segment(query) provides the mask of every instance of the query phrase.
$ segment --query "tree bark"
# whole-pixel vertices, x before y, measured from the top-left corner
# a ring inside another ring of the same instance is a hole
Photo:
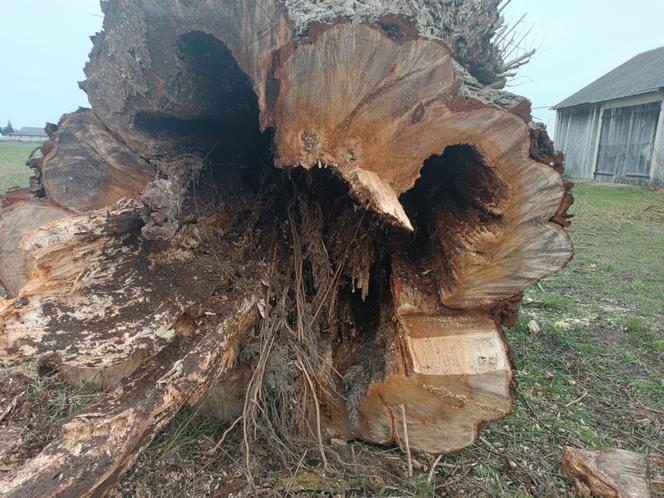
[[[512,406],[511,363],[501,327],[515,323],[524,288],[564,267],[572,256],[566,211],[573,201],[547,133],[531,125],[528,101],[496,89],[502,80],[500,51],[491,38],[501,25],[498,2],[447,2],[424,0],[353,3],[263,0],[193,1],[113,0],[104,2],[104,32],[97,34],[83,85],[93,107],[66,116],[50,132],[43,159],[34,160],[33,198],[5,202],[0,218],[7,264],[0,265],[0,279],[12,297],[0,307],[0,361],[11,364],[37,360],[78,380],[102,375],[102,384],[123,384],[122,395],[69,422],[60,438],[8,480],[6,497],[38,489],[53,497],[103,493],[178,408],[210,387],[220,395],[220,411],[237,410],[242,404],[223,402],[227,397],[244,397],[245,425],[252,421],[251,399],[270,397],[270,388],[305,401],[299,418],[287,427],[323,438],[357,438],[380,444],[401,443],[407,437],[413,451],[456,452],[473,443],[483,423],[505,416]],[[93,417],[109,429],[103,434],[86,429]],[[133,444],[119,443],[115,433],[130,436]],[[160,365],[177,372],[160,378]],[[147,401],[134,408],[136,396]],[[89,477],[76,481],[83,468]],[[101,450],[108,456],[94,464]]]

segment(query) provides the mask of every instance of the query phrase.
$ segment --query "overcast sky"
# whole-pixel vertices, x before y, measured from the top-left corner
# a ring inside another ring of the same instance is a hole
[[[512,84],[510,90],[532,99],[534,107],[550,107],[558,103],[639,53],[664,45],[664,31],[662,24],[664,17],[664,0],[513,0],[508,7],[506,17],[514,22],[527,12],[526,22],[520,30],[524,32],[534,25],[529,45],[538,49],[538,53],[530,64],[521,69],[520,76]],[[554,113],[547,109],[534,109],[534,116],[554,128]]]
[[[506,11],[508,19],[515,21],[527,12],[527,20],[518,27],[522,33],[533,27],[525,45],[539,50],[534,60],[520,71],[520,76],[511,84],[511,90],[532,99],[535,117],[553,125],[553,113],[544,108],[554,105],[638,53],[664,45],[664,0],[632,0],[628,2],[613,0],[513,0]],[[88,104],[86,97],[76,84],[84,78],[82,70],[91,47],[89,36],[100,30],[102,20],[98,0],[0,0],[0,57],[3,71],[0,80],[0,123],[4,124],[9,118],[15,126],[42,126],[47,121],[56,122],[62,114]]]
[[[0,0],[0,57],[2,72],[0,79],[0,124],[4,125],[10,119],[14,127],[29,126],[43,126],[47,121],[56,122],[63,113],[74,111],[80,106],[88,106],[86,96],[78,87],[77,82],[84,79],[83,69],[92,45],[89,36],[101,29],[102,19],[98,0]]]

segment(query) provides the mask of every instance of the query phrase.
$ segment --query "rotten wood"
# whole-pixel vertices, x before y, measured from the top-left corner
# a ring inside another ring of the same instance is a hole
[[[0,302],[0,360],[11,365],[33,360],[65,374],[74,383],[101,377],[100,385],[117,387],[114,396],[65,426],[61,436],[39,456],[5,478],[6,497],[30,493],[48,496],[102,495],[177,410],[211,387],[205,410],[237,419],[250,397],[284,399],[307,392],[307,407],[284,404],[292,430],[310,429],[325,461],[324,440],[358,438],[376,444],[397,444],[407,438],[410,451],[457,452],[476,441],[483,424],[507,415],[513,404],[512,368],[502,327],[515,323],[524,288],[564,267],[572,256],[567,210],[573,201],[551,142],[541,128],[531,127],[528,101],[497,89],[504,81],[500,51],[490,38],[502,26],[497,2],[452,2],[417,0],[344,4],[291,0],[229,0],[222,3],[167,0],[112,0],[104,2],[104,31],[96,35],[83,86],[93,107],[66,116],[51,128],[41,158],[32,160],[34,197],[14,193],[2,201],[0,281],[10,290],[10,300]],[[272,376],[270,386],[254,385],[257,370]],[[255,275],[271,259],[278,261],[269,277]],[[254,292],[259,279],[272,293],[260,300]],[[256,351],[283,355],[279,362]],[[258,311],[260,327],[248,331]]]
[[[237,345],[241,338],[251,327],[258,317],[257,305],[261,296],[260,279],[254,280],[249,279],[243,282],[245,290],[218,297],[225,318],[203,325],[201,330],[191,332],[194,337],[175,342],[151,361],[144,365],[136,379],[124,385],[119,393],[68,421],[62,428],[60,437],[51,443],[37,456],[14,473],[0,477],[0,497],[36,496],[45,497],[76,497],[103,496],[155,436],[186,403],[195,403],[206,391],[210,384],[231,369],[237,356]]]

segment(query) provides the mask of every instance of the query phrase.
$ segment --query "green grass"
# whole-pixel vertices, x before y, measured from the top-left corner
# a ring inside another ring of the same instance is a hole
[[[8,189],[14,187],[27,187],[30,175],[30,170],[25,164],[28,157],[33,150],[41,144],[37,143],[24,143],[0,142],[0,193],[4,192]]]
[[[223,426],[223,421],[213,420],[199,415],[197,408],[187,407],[180,412],[164,429],[153,442],[150,447],[146,450],[146,454],[152,461],[160,459],[173,459],[177,461],[186,461],[200,451],[199,441],[204,438],[211,442]]]
[[[61,422],[71,417],[75,417],[98,400],[99,394],[95,392],[93,386],[84,384],[77,387],[71,386],[57,377],[37,377],[28,392],[29,396],[39,401],[32,414],[47,421],[57,430]]]

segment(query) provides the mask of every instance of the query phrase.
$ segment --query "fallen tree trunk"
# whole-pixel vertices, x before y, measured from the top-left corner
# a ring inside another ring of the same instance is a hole
[[[84,85],[93,108],[66,116],[50,133],[43,158],[34,160],[33,198],[7,202],[0,215],[8,264],[0,266],[0,279],[12,296],[0,310],[0,361],[11,364],[35,360],[76,380],[101,377],[103,385],[123,385],[118,397],[78,417],[45,452],[8,478],[5,495],[16,496],[29,489],[56,496],[97,494],[112,482],[176,410],[213,384],[218,414],[244,416],[246,452],[259,432],[260,417],[275,417],[270,426],[281,439],[319,440],[323,462],[325,438],[356,438],[382,444],[409,442],[411,450],[454,453],[473,443],[482,424],[508,414],[512,404],[510,360],[501,327],[514,323],[524,288],[563,267],[573,254],[565,229],[571,199],[546,132],[530,126],[529,102],[495,88],[505,82],[500,51],[491,40],[501,22],[497,1],[448,3],[431,0],[363,4],[355,10],[332,2],[232,0],[223,3],[113,0],[105,3],[104,31],[96,36]],[[103,438],[84,429],[91,416],[109,426]],[[60,466],[88,470],[84,483]],[[127,430],[135,444],[123,445],[114,440]],[[92,465],[98,451],[108,455],[102,464]],[[56,474],[72,479],[47,486]],[[138,395],[147,401],[138,408],[131,406]],[[254,312],[260,324],[248,331]],[[179,375],[161,377],[164,367]],[[56,454],[58,463],[44,464]]]

